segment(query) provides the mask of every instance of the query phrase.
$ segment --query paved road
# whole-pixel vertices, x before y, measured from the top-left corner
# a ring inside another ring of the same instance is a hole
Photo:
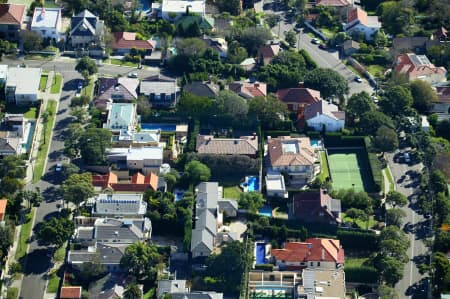
[[[322,68],[329,68],[335,70],[345,78],[348,82],[350,91],[350,95],[364,91],[368,92],[369,94],[373,93],[373,89],[364,78],[362,83],[358,83],[354,81],[356,75],[341,62],[337,51],[320,50],[317,45],[311,43],[311,37],[305,33],[299,33],[297,38],[300,38],[300,48],[306,50],[314,61]],[[271,1],[260,1],[255,4],[255,8],[257,11],[263,11],[264,13],[280,15],[280,22],[272,28],[272,33],[277,36],[279,36],[284,39],[284,33],[294,29],[295,23],[290,21],[284,17],[285,13],[282,11],[273,11],[273,6]],[[298,43],[295,46],[297,49]]]
[[[423,241],[426,235],[426,230],[430,223],[421,214],[417,213],[417,206],[416,201],[419,190],[419,185],[420,175],[422,168],[422,164],[409,165],[402,163],[398,163],[394,162],[394,155],[398,156],[398,152],[391,154],[386,154],[396,185],[397,191],[407,196],[409,200],[409,204],[402,208],[407,215],[404,222],[406,224],[410,223],[414,225],[414,231],[407,234],[410,241],[410,247],[407,253],[410,260],[405,266],[403,279],[398,282],[395,288],[400,298],[426,298],[427,293],[421,281],[425,276],[421,275],[418,270],[416,262],[423,258],[427,255],[428,250]]]
[[[64,80],[64,86],[63,86],[51,142],[49,151],[47,167],[43,179],[36,184],[27,186],[27,188],[33,189],[38,186],[43,193],[44,201],[36,211],[35,224],[33,234],[38,226],[58,211],[57,204],[61,199],[58,194],[58,190],[61,180],[54,171],[55,165],[68,158],[63,155],[64,142],[60,140],[64,130],[71,121],[70,111],[69,106],[71,97],[75,96],[75,92],[79,82],[83,80],[80,74],[74,70],[75,60],[63,60],[46,62],[40,61],[25,60],[24,63],[30,67],[41,67],[49,71],[54,70],[63,74]],[[47,256],[48,248],[44,246],[40,246],[36,241],[31,241],[24,272],[20,298],[29,299],[43,298],[45,289],[45,276],[51,265],[51,259]],[[137,72],[139,77],[142,78],[160,73],[157,68],[138,70],[134,68],[111,65],[104,65],[99,68],[99,73],[114,76],[128,74],[130,71]],[[11,66],[15,66],[22,63],[22,60],[12,60],[4,58],[2,62]]]

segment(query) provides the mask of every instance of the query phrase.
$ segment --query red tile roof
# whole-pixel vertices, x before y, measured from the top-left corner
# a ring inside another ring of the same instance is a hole
[[[346,0],[317,0],[316,3],[316,5],[319,5],[331,7],[343,7],[348,6],[351,4]]]
[[[140,49],[153,49],[154,47],[151,41],[152,40],[136,40],[136,33],[130,32],[115,32],[114,34],[113,49],[129,49],[133,48]]]
[[[422,76],[427,76],[441,73],[444,77],[447,71],[444,67],[437,67],[428,60],[429,59],[422,55],[417,55],[413,53],[405,53],[398,56],[397,57],[394,67],[394,71],[402,74],[406,74],[409,80],[415,79]]]
[[[60,297],[58,298],[65,299],[76,299],[81,298],[81,290],[82,290],[81,286],[67,286],[61,288]]]
[[[9,4],[0,4],[0,24],[14,24],[19,25],[23,22],[22,21],[25,11],[25,6],[23,5]]]
[[[268,142],[268,149],[269,153],[270,163],[272,167],[278,167],[283,166],[285,167],[294,166],[313,165],[315,161],[315,157],[314,150],[311,145],[309,137],[293,138],[286,136],[281,136],[277,138],[271,138]],[[295,149],[295,152],[290,151]]]
[[[358,7],[353,9],[348,12],[348,16],[347,23],[350,23],[356,20],[359,20],[361,24],[367,25],[368,24],[367,13],[363,10],[360,8]]]
[[[259,82],[255,83],[243,82],[235,82],[237,83],[233,83],[229,84],[229,89],[236,93],[237,93],[245,97],[251,97],[266,96],[267,94],[267,85],[268,84]]]
[[[3,221],[6,213],[7,201],[7,199],[1,199],[0,202],[0,221]]]
[[[299,262],[321,261],[332,262],[343,264],[345,259],[344,250],[341,246],[339,240],[319,238],[310,238],[303,242],[289,242],[285,243],[285,248],[281,249],[272,249],[271,254],[277,261],[292,262],[300,263]]]
[[[262,57],[265,58],[272,58],[278,54],[280,50],[280,46],[275,44],[276,45],[265,45],[259,48],[259,52]]]
[[[309,105],[320,101],[321,96],[319,91],[307,88],[290,88],[278,90],[276,94],[279,100],[280,100],[287,104],[290,103],[305,104]]]
[[[144,192],[150,188],[155,191],[158,189],[158,184],[159,178],[156,174],[152,173],[145,176],[139,172],[133,175],[130,182],[119,182],[116,175],[112,172],[107,173],[109,174],[103,175],[93,175],[92,178],[94,187],[99,187],[103,190],[106,189],[110,189],[115,192],[119,191],[128,192]]]

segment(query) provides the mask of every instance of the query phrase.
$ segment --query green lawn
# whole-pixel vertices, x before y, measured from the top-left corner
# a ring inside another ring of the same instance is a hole
[[[386,70],[386,68],[380,65],[379,65],[373,64],[375,65],[371,65],[367,66],[367,68],[368,72],[374,76],[382,76],[383,74]]]
[[[155,290],[156,289],[152,288],[143,295],[143,299],[148,299],[153,298],[154,294],[155,294]]]
[[[394,180],[392,176],[392,174],[389,168],[387,167],[383,169],[383,171],[385,174],[389,182],[389,190],[385,190],[386,193],[390,191],[394,191],[395,189],[395,185]]]
[[[29,213],[25,216],[26,222],[22,225],[20,233],[19,240],[16,251],[15,256],[16,261],[18,261],[26,255],[26,251],[28,246],[28,240],[30,236],[32,228],[32,224],[35,212],[35,208],[32,208],[31,212]]]
[[[24,117],[30,119],[36,119],[38,115],[38,112],[37,107],[19,107],[15,105],[10,105],[8,104],[6,108],[6,112],[9,113],[20,113],[24,114]]]
[[[62,247],[58,248],[55,252],[53,256],[53,260],[56,262],[63,262],[65,257],[66,251],[66,247],[64,244]]]
[[[127,61],[125,61],[118,59],[109,59],[110,64],[118,65],[122,66],[137,67],[138,65],[138,63],[131,62]]]
[[[62,80],[62,75],[58,73],[54,76],[53,81],[51,87],[51,93],[59,93],[61,88]]]
[[[373,188],[370,166],[368,161],[367,152],[363,149],[356,149],[348,150],[334,149],[328,151],[328,160],[334,189],[348,189],[353,188],[357,191],[361,191],[372,192]]]
[[[326,152],[324,151],[320,151],[321,168],[321,172],[319,173],[318,177],[321,182],[325,182],[326,178],[329,177],[329,167],[328,162],[326,156]]]
[[[242,193],[241,189],[237,186],[231,186],[229,187],[224,187],[223,190],[224,195],[223,193],[224,198],[240,199],[240,194]]]
[[[366,221],[356,220],[356,224],[360,227],[358,228],[365,229],[370,228],[376,225],[377,223],[373,216],[370,216],[369,218],[368,227]],[[347,217],[345,213],[342,213],[342,220],[343,218],[344,222],[348,222],[353,223],[353,218],[349,217]],[[346,264],[347,266],[347,263]]]
[[[7,294],[6,299],[17,299],[19,295],[19,289],[14,287],[9,287],[7,291]]]
[[[335,33],[335,32],[327,28],[320,28],[320,30],[326,37],[332,39]]]
[[[93,93],[94,83],[95,83],[93,79],[89,79],[89,84],[84,87],[83,88],[81,93],[82,95],[86,95],[90,97],[94,96],[93,95]]]
[[[50,274],[48,282],[47,291],[49,293],[57,293],[59,284],[60,278],[56,273],[51,273],[53,274]]]
[[[41,76],[39,86],[39,90],[41,91],[45,91],[47,85],[48,75],[49,74],[44,74],[42,75]]]
[[[348,68],[356,75],[360,75],[358,71],[359,70],[357,70],[349,63],[346,64],[347,68]]]
[[[49,111],[49,116],[46,124],[44,124],[44,128],[41,132],[41,136],[38,149],[37,158],[34,165],[33,176],[33,183],[39,181],[43,174],[44,170],[45,159],[47,158],[48,150],[51,139],[50,139],[56,115],[56,106],[57,102],[54,100],[49,100],[47,104],[47,111]]]
[[[359,267],[363,266],[363,264],[369,259],[366,257],[346,257],[345,262],[345,266],[348,267]]]

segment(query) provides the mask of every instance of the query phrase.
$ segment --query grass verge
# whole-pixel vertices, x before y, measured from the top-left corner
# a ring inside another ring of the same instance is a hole
[[[324,151],[320,151],[321,168],[321,172],[319,173],[318,177],[321,182],[325,182],[327,177],[330,177],[329,171],[329,167],[328,162],[326,156],[326,152]]]
[[[61,88],[62,79],[62,75],[58,73],[59,74],[55,74],[51,87],[51,93],[59,93]]]
[[[31,212],[26,215],[25,218],[25,222],[21,227],[20,235],[19,236],[19,240],[16,251],[15,256],[16,261],[20,261],[26,254],[27,249],[28,245],[28,240],[30,236],[31,233],[33,220],[35,212],[35,208],[32,208]]]
[[[41,91],[45,91],[47,84],[48,78],[48,74],[44,74],[42,75],[41,76],[39,86],[39,90]]]
[[[89,80],[88,84],[84,87],[83,88],[81,94],[87,96],[91,97],[93,96],[94,80],[90,79]]]
[[[240,194],[242,193],[241,189],[237,186],[232,186],[228,187],[224,187],[223,190],[224,194],[224,198],[229,198],[238,199],[240,198]]]
[[[17,299],[19,295],[19,289],[14,287],[10,287],[9,289],[8,287],[6,299]]]
[[[50,274],[47,287],[47,292],[50,293],[57,293],[59,284],[60,278],[56,273],[57,272],[54,272]]]
[[[389,190],[385,190],[386,193],[390,191],[394,191],[395,189],[395,185],[393,177],[391,172],[389,168],[387,167],[383,169],[383,171],[385,174],[389,182]]]
[[[64,245],[62,246],[56,250],[53,256],[53,260],[56,262],[63,262],[65,257],[66,251],[66,246]]]
[[[137,67],[138,65],[138,64],[133,62],[125,61],[118,59],[111,59],[109,60],[110,64],[122,66]]]
[[[47,107],[46,111],[48,111],[49,115],[47,122],[45,123],[42,131],[41,132],[41,137],[39,142],[39,146],[36,160],[34,165],[33,178],[33,183],[39,181],[42,176],[44,171],[45,159],[47,158],[51,135],[51,134],[55,120],[56,114],[56,108],[57,102],[53,100],[48,100]]]

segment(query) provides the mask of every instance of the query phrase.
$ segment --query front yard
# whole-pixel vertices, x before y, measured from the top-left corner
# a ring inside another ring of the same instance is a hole
[[[110,60],[109,58],[109,63],[115,65],[123,66],[136,67],[138,66],[138,63],[131,62],[127,61],[124,61],[119,59],[115,59],[111,58]]]
[[[19,113],[24,114],[24,117],[28,119],[37,119],[38,113],[38,107],[19,107],[15,105],[7,105],[6,110],[7,113],[15,113],[13,114]]]
[[[93,95],[93,91],[95,82],[91,77],[87,85],[83,87],[81,94],[87,96],[92,97]]]
[[[345,215],[347,214],[343,213],[342,214],[342,218],[344,222],[355,223],[359,228],[364,229],[370,228],[374,227],[377,223],[372,214],[369,218],[369,222],[358,219],[355,220],[352,218]]]

